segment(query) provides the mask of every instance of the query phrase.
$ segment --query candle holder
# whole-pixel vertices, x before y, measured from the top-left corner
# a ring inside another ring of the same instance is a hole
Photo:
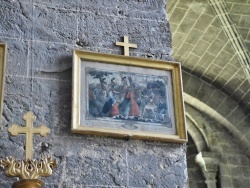
[[[53,160],[51,156],[47,156],[43,157],[38,162],[36,159],[32,159],[33,155],[33,134],[39,134],[42,136],[46,136],[51,130],[44,125],[37,127],[33,127],[33,122],[36,118],[32,112],[28,112],[22,117],[26,122],[26,127],[21,127],[15,124],[10,127],[8,131],[11,135],[16,136],[19,134],[26,134],[26,159],[22,160],[16,160],[14,157],[10,156],[0,160],[0,167],[6,169],[5,174],[9,177],[19,177],[20,180],[16,182],[12,185],[12,188],[42,188],[44,185],[44,181],[37,179],[40,177],[44,177],[52,175],[53,171],[57,164],[56,160]]]

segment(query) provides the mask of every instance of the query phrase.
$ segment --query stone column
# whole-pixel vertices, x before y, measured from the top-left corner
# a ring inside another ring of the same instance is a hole
[[[206,180],[205,183],[206,183],[208,188],[215,188],[217,187],[216,183],[217,181],[216,176],[218,172],[219,161],[217,157],[213,154],[215,153],[201,153],[201,152],[196,156],[195,160],[198,165],[199,165]]]

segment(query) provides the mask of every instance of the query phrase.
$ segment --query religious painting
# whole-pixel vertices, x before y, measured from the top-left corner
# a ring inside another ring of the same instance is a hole
[[[155,123],[164,126],[170,127],[172,126],[167,98],[168,76],[156,76],[144,74],[133,73],[118,71],[112,72],[109,70],[86,67],[85,74],[87,79],[85,84],[88,88],[88,97],[86,113],[86,119],[95,119],[112,121],[115,120],[127,120],[139,122],[146,122]]]
[[[5,70],[6,54],[6,48],[7,50],[6,44],[0,43],[0,114],[2,114],[3,105],[3,101],[4,87]],[[2,116],[0,116],[0,121],[1,123],[2,117]],[[1,128],[1,124],[0,123],[0,128]]]
[[[175,142],[187,142],[186,133],[182,93],[181,76],[179,63],[148,59],[115,55],[97,53],[84,51],[74,51],[73,58],[73,94],[72,117],[72,132],[77,133],[102,135],[153,140],[157,140]]]

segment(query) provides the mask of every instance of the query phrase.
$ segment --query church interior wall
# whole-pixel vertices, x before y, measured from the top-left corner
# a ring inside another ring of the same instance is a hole
[[[179,144],[149,141],[131,140],[74,134],[70,133],[71,124],[72,70],[72,50],[76,49],[115,54],[122,54],[120,47],[114,46],[115,41],[120,41],[122,36],[129,35],[131,41],[137,44],[138,48],[132,51],[131,56],[172,60],[171,54],[171,34],[168,21],[166,20],[165,1],[159,0],[136,1],[98,0],[91,1],[87,0],[61,1],[15,0],[2,0],[0,6],[0,42],[8,44],[5,82],[3,116],[2,114],[2,128],[0,132],[0,157],[12,156],[20,159],[24,157],[24,136],[13,137],[8,135],[7,128],[13,124],[23,125],[22,115],[28,111],[32,111],[36,116],[35,125],[46,124],[51,130],[50,136],[45,137],[35,136],[34,141],[35,158],[48,154],[52,155],[59,163],[52,176],[43,179],[46,183],[46,187],[132,187],[187,187],[186,157],[186,144]],[[0,187],[9,187],[16,179],[6,178],[2,169],[0,175]]]
[[[225,127],[221,126],[219,122],[210,117],[194,108],[186,104],[186,109],[191,117],[195,117],[195,120],[198,125],[204,132],[209,143],[208,148],[206,148],[202,151],[198,151],[197,146],[194,141],[195,137],[200,133],[198,133],[190,138],[187,147],[187,158],[189,181],[189,186],[196,187],[200,187],[205,186],[206,188],[204,177],[202,171],[195,162],[195,158],[198,153],[202,153],[204,158],[209,158],[215,161],[217,160],[218,169],[216,170],[217,174],[216,175],[217,187],[244,187],[248,185],[250,180],[249,171],[249,167],[250,161],[249,157],[244,149],[241,145],[238,139],[228,132]],[[186,122],[190,123],[189,121]]]
[[[249,128],[250,117],[249,112],[249,98],[250,94],[249,85],[249,20],[249,16],[250,1],[220,0],[168,0],[167,12],[173,37],[173,57],[176,61],[180,61],[182,65],[184,96],[186,110],[187,126],[190,139],[187,145],[187,158],[189,182],[189,187],[249,187],[249,158],[250,154],[249,137],[250,133]],[[200,167],[198,169],[196,160]]]

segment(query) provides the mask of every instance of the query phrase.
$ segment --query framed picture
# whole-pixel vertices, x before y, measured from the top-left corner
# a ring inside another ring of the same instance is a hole
[[[181,70],[180,63],[125,56],[106,54],[75,50],[73,53],[73,93],[72,116],[72,133],[91,134],[120,137],[173,142],[178,142],[183,143],[187,141],[187,136],[185,124],[184,107],[182,91]]]
[[[5,74],[6,58],[7,45],[2,43],[0,43],[0,114],[1,114],[0,118],[0,122],[2,122],[2,116],[3,103],[4,87]],[[2,128],[2,123],[0,124],[0,128]]]

